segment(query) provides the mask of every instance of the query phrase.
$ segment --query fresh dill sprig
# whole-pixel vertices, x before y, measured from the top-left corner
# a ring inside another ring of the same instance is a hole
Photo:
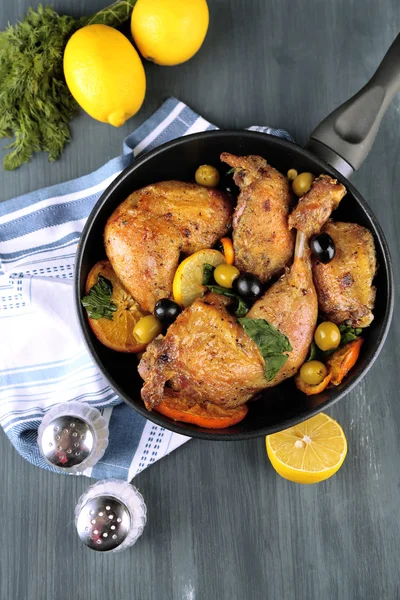
[[[85,25],[101,23],[111,26],[119,26],[129,18],[136,0],[119,0],[92,16],[78,19],[68,16],[61,16],[48,6],[44,7],[40,5],[37,10],[30,9],[24,20],[0,33],[0,138],[10,137],[15,139],[6,147],[10,150],[5,156],[3,163],[6,170],[16,169],[24,163],[28,162],[35,152],[47,152],[51,163],[57,159],[71,136],[69,122],[79,109],[66,84],[63,72],[63,56],[65,47],[69,38],[76,30]]]
[[[137,0],[119,0],[101,10],[92,17],[86,20],[86,25],[93,24],[103,24],[114,27],[118,27],[119,26],[129,19],[136,1]]]

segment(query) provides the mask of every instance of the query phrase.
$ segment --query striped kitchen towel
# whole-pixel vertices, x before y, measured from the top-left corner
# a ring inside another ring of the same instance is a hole
[[[99,479],[113,477],[130,480],[142,470],[190,439],[173,433],[148,421],[122,402],[109,386],[87,352],[75,317],[73,303],[73,282],[74,258],[80,235],[91,209],[112,180],[138,156],[169,140],[192,133],[216,128],[177,99],[170,98],[143,124],[124,141],[124,155],[112,160],[92,174],[0,203],[0,315],[1,337],[0,362],[0,423],[17,451],[30,462],[46,469],[53,469],[42,459],[37,446],[37,430],[45,412],[57,403],[75,400],[83,401],[99,408],[108,422],[110,433],[109,445],[101,461],[85,474]],[[291,139],[285,131],[253,126],[253,129]]]

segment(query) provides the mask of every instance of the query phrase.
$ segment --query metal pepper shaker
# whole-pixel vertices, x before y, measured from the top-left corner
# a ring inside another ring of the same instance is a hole
[[[93,485],[81,496],[75,509],[75,524],[80,538],[91,549],[104,552],[115,552],[120,551],[134,544],[141,535],[147,520],[147,510],[142,496],[136,488],[125,481],[114,479],[100,481]]]
[[[103,455],[107,447],[109,434],[107,423],[98,410],[85,403],[72,401],[55,406],[46,413],[38,430],[38,443],[40,451],[47,462],[61,471],[73,474],[80,474],[86,469],[94,466]]]

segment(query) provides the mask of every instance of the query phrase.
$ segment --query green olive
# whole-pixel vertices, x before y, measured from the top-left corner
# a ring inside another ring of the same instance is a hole
[[[217,283],[221,286],[227,288],[232,288],[233,283],[236,278],[240,276],[240,271],[233,265],[224,264],[220,264],[215,268],[214,273],[214,278]]]
[[[313,360],[304,363],[300,370],[300,376],[303,381],[307,384],[312,385],[318,385],[324,380],[328,373],[326,366],[320,361]]]
[[[333,350],[339,346],[341,337],[340,331],[337,325],[331,322],[327,321],[320,324],[317,328],[314,335],[314,340],[316,344],[322,351]]]
[[[314,177],[311,173],[307,172],[303,172],[296,176],[292,184],[292,188],[294,193],[299,197],[303,196],[310,189],[314,179]]]
[[[296,169],[289,169],[287,173],[287,176],[290,181],[293,181],[298,175],[298,173]]]
[[[196,171],[195,175],[195,179],[196,183],[202,186],[209,187],[215,187],[219,184],[220,175],[217,169],[210,165],[201,165]]]
[[[162,326],[159,320],[153,315],[147,315],[138,320],[133,329],[133,336],[137,342],[144,344],[148,344],[158,335],[162,332]]]

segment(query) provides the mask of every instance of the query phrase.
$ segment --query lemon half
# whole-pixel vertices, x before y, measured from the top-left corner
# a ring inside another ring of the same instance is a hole
[[[185,259],[179,266],[175,274],[173,282],[173,296],[175,301],[182,306],[187,307],[197,298],[202,296],[205,292],[206,288],[202,283],[205,264],[209,264],[215,267],[226,262],[224,255],[219,251],[211,249],[204,249],[196,252]]]
[[[296,426],[266,437],[266,445],[267,453],[272,465],[279,475],[291,481],[304,484],[312,484],[328,479],[337,472],[343,463],[347,453],[347,441],[342,428],[336,421],[324,413],[321,413]]]

